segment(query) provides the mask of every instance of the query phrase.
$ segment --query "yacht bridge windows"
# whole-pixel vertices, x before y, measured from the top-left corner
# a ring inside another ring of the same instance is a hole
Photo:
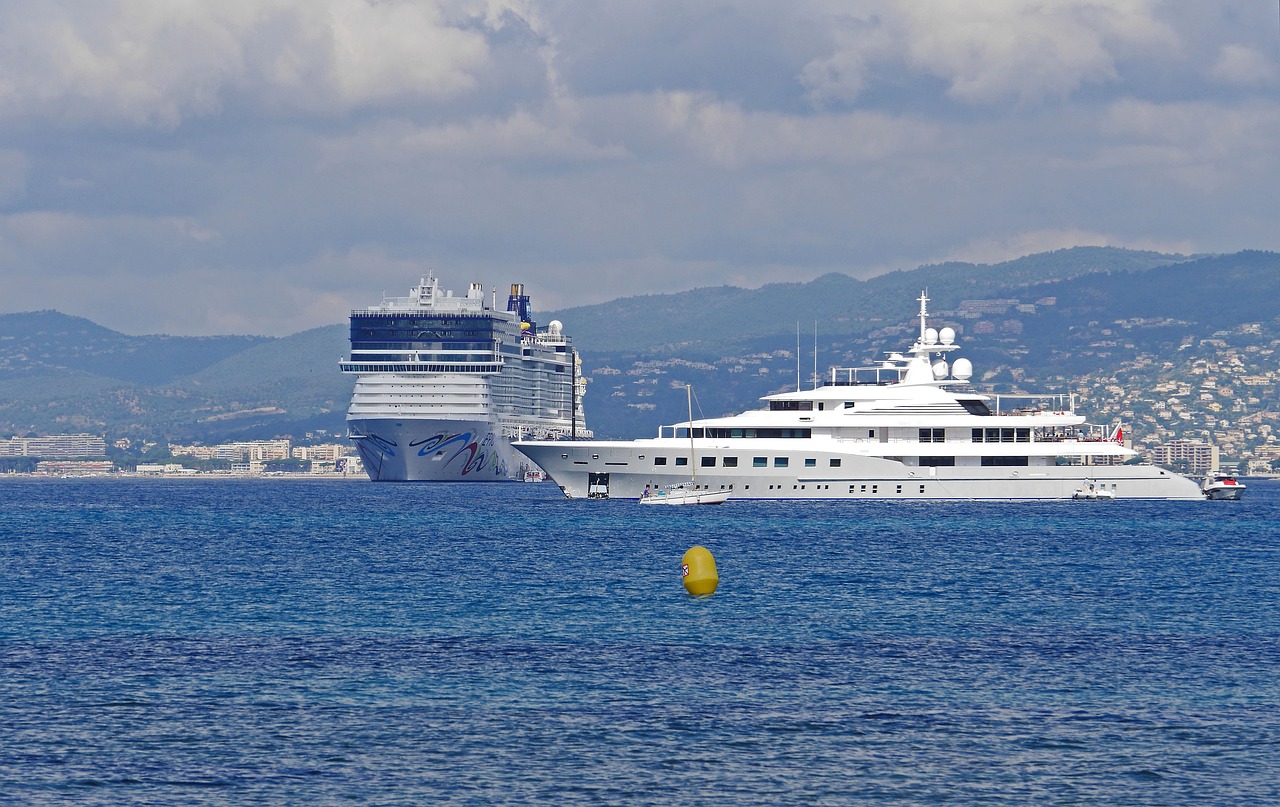
[[[692,438],[729,439],[737,438],[746,439],[808,439],[812,437],[812,428],[730,428],[712,427],[708,428],[694,427]],[[668,426],[662,428],[659,436],[689,439],[689,426]]]

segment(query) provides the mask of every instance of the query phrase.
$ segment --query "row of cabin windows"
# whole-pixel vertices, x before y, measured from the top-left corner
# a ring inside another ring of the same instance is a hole
[[[971,432],[971,441],[977,443],[1022,443],[1031,442],[1031,430],[1027,428],[973,428]],[[945,429],[939,428],[920,428],[919,433],[919,441],[923,443],[940,443],[946,441]]]
[[[693,438],[747,438],[751,439],[758,438],[766,439],[773,438],[792,438],[807,439],[812,437],[812,430],[808,428],[781,429],[770,428],[693,428]],[[679,438],[689,438],[689,428],[676,428],[675,436]]]
[[[1024,456],[1015,456],[1013,457],[980,457],[982,467],[1029,466],[1029,458]],[[918,465],[926,467],[952,467],[957,464],[955,456],[920,456]]]
[[[704,456],[699,458],[701,467],[708,468],[716,467],[718,458],[720,462],[720,467],[731,468],[738,467],[738,457],[732,456],[717,457],[713,456]],[[752,467],[758,468],[769,467],[769,457],[752,457]],[[772,457],[772,467],[783,468],[789,467],[789,457]],[[803,465],[807,468],[817,468],[817,458],[804,458]],[[663,456],[655,456],[654,461],[655,466],[668,466],[668,458]],[[674,457],[674,466],[688,466],[688,457]],[[828,467],[835,468],[840,467],[842,462],[841,458],[830,458]]]
[[[770,411],[813,411],[815,407],[813,401],[770,401]],[[817,402],[817,411],[823,411],[829,408],[833,410],[838,408],[851,409],[855,407],[855,402],[850,401],[830,402],[831,406],[827,408],[827,402]]]
[[[984,456],[979,459],[982,467],[1020,467],[1029,465],[1029,458],[1024,456],[996,457]],[[919,465],[925,467],[954,467],[957,463],[956,456],[920,456]],[[734,456],[717,457],[713,456],[702,456],[699,463],[702,468],[712,468],[717,466],[717,459],[720,459],[720,467],[731,468],[738,467],[738,457]],[[769,457],[752,457],[752,467],[759,468],[769,467]],[[789,457],[773,457],[772,466],[776,468],[789,468]],[[689,457],[674,457],[674,466],[683,467],[689,464]],[[668,466],[668,458],[657,455],[654,459],[654,466]],[[805,458],[803,462],[805,468],[817,468],[817,460],[813,458]],[[829,458],[829,468],[840,468],[843,461],[839,458]]]

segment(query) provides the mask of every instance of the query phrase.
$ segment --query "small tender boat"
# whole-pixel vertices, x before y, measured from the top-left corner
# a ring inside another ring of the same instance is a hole
[[[1071,498],[1079,500],[1110,500],[1115,498],[1114,492],[1098,487],[1094,482],[1088,481],[1083,488],[1076,490]]]
[[[698,489],[692,484],[676,484],[657,489],[648,489],[644,492],[639,500],[641,504],[679,505],[694,504],[720,504],[726,501],[731,495],[731,490],[720,490]]]
[[[1234,474],[1226,471],[1215,471],[1207,475],[1202,483],[1202,490],[1206,498],[1213,500],[1240,500],[1247,486],[1242,483],[1238,482]]]

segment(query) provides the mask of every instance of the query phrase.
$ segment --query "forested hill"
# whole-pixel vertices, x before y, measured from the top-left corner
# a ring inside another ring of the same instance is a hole
[[[712,287],[671,294],[625,298],[597,305],[550,312],[540,316],[540,321],[561,320],[578,345],[596,351],[641,351],[668,346],[706,346],[715,348],[773,337],[794,337],[797,323],[806,331],[832,335],[864,333],[881,325],[899,322],[902,305],[927,288],[933,310],[953,309],[964,299],[1008,296],[1012,290],[1099,273],[1110,275],[1139,273],[1189,260],[1184,256],[1099,247],[1082,247],[1034,255],[995,265],[947,263],[894,272],[863,281],[841,274],[827,274],[807,283],[773,284],[757,289]]]

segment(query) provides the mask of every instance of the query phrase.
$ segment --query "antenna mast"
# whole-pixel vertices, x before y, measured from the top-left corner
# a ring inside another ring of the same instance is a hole
[[[800,351],[800,324],[797,320],[796,333],[796,380],[797,392],[801,391],[801,374]]]

